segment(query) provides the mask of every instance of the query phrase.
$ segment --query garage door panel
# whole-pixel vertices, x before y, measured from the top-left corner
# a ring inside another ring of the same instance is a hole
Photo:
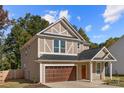
[[[69,81],[76,80],[76,66],[47,66],[45,70],[46,82],[52,82],[65,81]]]

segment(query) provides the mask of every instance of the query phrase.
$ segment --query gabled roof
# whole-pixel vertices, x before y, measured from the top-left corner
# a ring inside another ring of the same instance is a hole
[[[55,22],[53,23],[43,30],[37,33],[37,35],[39,35],[46,31],[47,30],[51,27],[55,25],[60,22],[62,22],[68,26],[72,31],[73,34],[78,38],[84,41],[85,42],[87,41],[76,31],[68,20],[64,17],[63,17],[61,18]]]
[[[116,61],[115,57],[110,53],[106,47],[102,47],[104,48],[97,48],[86,50],[80,53],[79,56],[79,60],[85,60],[98,61]],[[102,53],[103,51],[104,55]],[[100,56],[101,54],[101,58]],[[105,51],[106,51],[106,52],[105,53]]]
[[[66,23],[68,27],[69,26],[72,30],[75,35],[76,35],[76,37],[81,39],[81,41],[83,41],[85,45],[89,45],[88,41],[87,43],[86,41],[73,27],[69,21],[64,17],[61,18],[55,22],[51,24],[43,30],[39,32],[35,35],[21,47],[20,50],[24,48],[24,47],[28,45],[35,39],[39,36],[40,36],[41,32],[42,33],[54,25],[61,21],[65,23],[65,25]]]

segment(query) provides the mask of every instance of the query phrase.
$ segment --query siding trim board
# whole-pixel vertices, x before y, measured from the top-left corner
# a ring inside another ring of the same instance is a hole
[[[73,55],[71,56],[77,56],[77,54],[73,54],[63,53],[56,53],[52,52],[54,53],[50,52],[52,53],[48,52],[40,52],[40,55],[44,54],[48,54],[59,55],[71,55],[69,56]]]
[[[60,36],[56,35],[58,36],[45,34],[41,34],[37,36],[40,37],[38,38],[42,37],[55,38],[67,40],[73,41],[77,41],[85,44],[85,42],[82,41],[75,38],[69,37],[64,37]],[[88,43],[86,43],[86,44],[87,44]]]

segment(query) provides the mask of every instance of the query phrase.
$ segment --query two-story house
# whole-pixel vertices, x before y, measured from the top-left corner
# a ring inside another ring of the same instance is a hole
[[[82,37],[72,26],[67,19],[63,17],[43,30],[38,33],[23,46],[20,51],[21,51],[21,56],[22,68],[24,72],[25,79],[27,79],[43,83],[49,82],[66,81],[82,80],[82,79],[91,81],[95,79],[104,79],[105,77],[105,64],[107,61],[110,65],[110,76],[112,79],[112,62],[116,61],[116,60],[108,50],[107,48],[103,47],[104,48],[93,49],[89,49],[89,45]]]

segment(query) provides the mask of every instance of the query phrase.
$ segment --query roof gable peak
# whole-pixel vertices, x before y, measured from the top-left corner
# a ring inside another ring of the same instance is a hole
[[[74,36],[75,34],[75,38],[76,37],[81,40],[81,41],[86,42],[84,38],[82,38],[82,36],[76,31],[68,20],[64,17],[63,17],[59,19],[53,23],[43,30],[37,33],[36,35],[40,35],[42,33],[46,31],[53,26],[60,22],[61,22],[66,25],[67,28],[68,26],[69,30],[70,28],[73,34]]]

